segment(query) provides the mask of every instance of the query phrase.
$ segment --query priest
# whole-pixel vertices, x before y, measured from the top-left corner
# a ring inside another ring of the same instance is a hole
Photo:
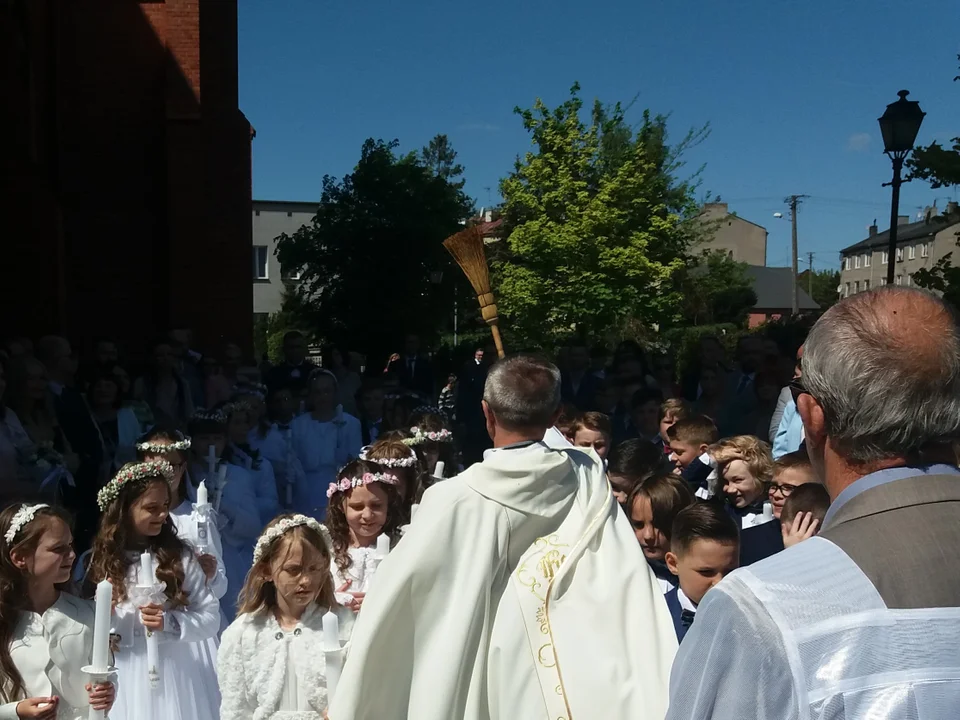
[[[515,720],[662,719],[666,712],[669,669],[678,646],[666,605],[627,520],[612,496],[601,462],[592,451],[561,446],[545,434],[557,418],[560,399],[560,373],[552,364],[535,356],[517,355],[494,364],[485,382],[482,408],[495,450],[455,479],[436,484],[426,492],[414,522],[395,551],[382,563],[356,623],[347,662],[329,713],[331,720]]]

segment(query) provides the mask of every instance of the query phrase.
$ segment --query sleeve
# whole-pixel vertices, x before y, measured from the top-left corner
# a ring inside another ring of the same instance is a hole
[[[244,621],[241,617],[224,631],[217,658],[217,673],[220,680],[221,705],[219,720],[252,720],[254,709],[247,696],[247,682],[244,675],[243,650],[242,642]]]
[[[779,629],[764,606],[735,574],[707,593],[699,608],[694,622],[681,644],[672,669],[670,681],[670,704],[665,720],[798,720],[799,702],[786,649]]]
[[[210,522],[208,529],[213,554],[217,561],[217,569],[214,578],[207,583],[210,590],[219,601],[226,593],[228,584],[223,558],[222,542],[218,528],[216,526],[216,522]]]
[[[768,433],[769,441],[772,445],[775,439],[780,422],[786,406],[792,398],[791,390],[787,387],[784,387],[779,394],[777,404],[771,419]]]
[[[20,701],[14,701],[0,706],[0,720],[19,720],[19,717],[17,713],[17,707]]]
[[[256,475],[256,485],[255,490],[261,523],[263,527],[274,518],[279,512],[280,505],[275,475],[272,463],[262,455],[260,468]]]
[[[487,605],[492,583],[497,582],[501,559],[506,551],[507,522],[502,510],[487,509],[465,501],[470,490],[463,484],[443,483],[428,489],[418,513],[417,522],[380,566],[354,626],[349,653],[329,714],[334,720],[400,720],[406,718],[462,718],[461,693],[437,693],[436,689],[461,687],[463,667],[457,658],[473,658],[484,653],[483,645],[490,622]]]
[[[189,605],[185,608],[169,610],[164,614],[172,620],[160,635],[161,640],[172,641],[201,642],[217,635],[220,628],[220,619],[219,602],[212,591],[207,585],[202,569],[191,553],[184,555],[184,589],[189,595]]]
[[[260,520],[260,515],[257,504],[256,494],[252,485],[252,477],[244,470],[232,465],[228,471],[235,473],[233,478],[228,477],[221,500],[220,513],[226,521],[223,530],[244,542],[257,538],[263,526]]]
[[[774,460],[792,451],[790,448],[789,438],[790,428],[797,413],[797,408],[795,403],[791,398],[790,402],[785,406],[773,442],[772,453]]]

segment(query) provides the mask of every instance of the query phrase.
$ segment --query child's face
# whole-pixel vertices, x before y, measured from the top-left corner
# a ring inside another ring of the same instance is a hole
[[[222,434],[201,434],[193,437],[191,447],[191,452],[194,458],[199,461],[205,462],[208,456],[210,446],[214,446],[215,450],[215,454],[217,458],[222,456],[226,443],[226,437]]]
[[[15,565],[27,574],[31,580],[40,585],[48,586],[65,582],[70,579],[73,564],[76,558],[72,545],[72,534],[68,526],[57,517],[38,521],[45,522],[47,526],[34,552],[28,555],[24,555],[18,552],[11,553],[11,559]]]
[[[345,516],[353,539],[358,546],[370,545],[380,535],[387,520],[388,504],[388,495],[380,483],[373,483],[353,488],[345,499]]]
[[[174,476],[170,482],[172,494],[176,494],[182,480],[186,465],[183,457],[180,451],[175,450],[162,455],[158,454],[148,454],[144,456],[146,461],[161,460],[165,460],[169,462],[174,470]],[[171,444],[169,440],[163,439],[157,439],[152,441],[155,445],[167,445]]]
[[[608,473],[608,479],[611,485],[613,494],[619,504],[624,504],[627,500],[634,483],[626,476],[613,473]]]
[[[642,494],[637,494],[630,510],[631,523],[644,555],[648,560],[662,560],[669,547],[667,540],[664,534],[654,526],[652,508],[649,498]]]
[[[658,431],[659,413],[659,404],[655,401],[649,401],[637,407],[632,410],[632,419],[634,424],[638,431],[646,436],[650,436]]]
[[[754,476],[745,462],[741,460],[732,460],[723,467],[722,476],[724,483],[723,491],[727,496],[728,500],[737,508],[744,508],[754,503],[764,495],[765,489],[763,483]]]
[[[698,605],[709,590],[717,584],[728,574],[739,566],[739,548],[737,544],[706,539],[694,540],[681,556],[668,551],[665,557],[668,569],[677,576],[680,587],[694,605]]]
[[[383,418],[384,406],[384,391],[379,389],[370,390],[364,393],[361,398],[361,408],[364,415],[367,419],[375,421]]]
[[[685,470],[692,462],[702,454],[707,447],[703,445],[696,445],[689,442],[685,442],[678,440],[671,440],[669,443],[670,451],[670,460],[675,463],[679,470]]]
[[[330,572],[329,558],[312,545],[295,536],[285,541],[286,547],[279,548],[270,568],[270,580],[274,583],[281,608],[295,617],[300,617],[306,608],[315,602]]]
[[[786,499],[795,489],[801,485],[816,481],[811,468],[785,468],[776,474],[768,492],[775,518],[780,519]]]
[[[165,480],[154,480],[149,484],[144,492],[131,506],[131,522],[135,533],[141,537],[155,537],[159,535],[168,517],[171,496],[169,486]]]
[[[670,442],[666,431],[677,422],[676,417],[673,413],[666,413],[660,421],[659,426],[659,434],[665,445],[669,446]]]
[[[440,448],[438,443],[428,442],[422,446],[423,459],[427,470],[431,475],[433,473],[439,460]]]
[[[587,448],[592,447],[601,459],[606,459],[609,449],[609,438],[601,432],[584,428],[580,428],[576,433],[573,444],[578,447],[583,447]]]
[[[246,442],[251,425],[249,419],[248,412],[239,410],[232,413],[229,419],[227,427],[227,432],[231,442],[235,444],[242,444]]]

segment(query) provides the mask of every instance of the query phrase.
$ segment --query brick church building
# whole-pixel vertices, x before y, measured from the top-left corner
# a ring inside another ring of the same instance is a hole
[[[4,259],[0,295],[0,337],[64,333],[81,350],[97,336],[113,336],[135,356],[143,352],[152,340],[170,328],[192,328],[197,349],[218,353],[226,340],[251,350],[251,156],[252,128],[238,106],[237,0],[98,0],[94,3],[53,0],[9,0],[0,3],[0,84],[5,90],[0,109],[0,241]]]

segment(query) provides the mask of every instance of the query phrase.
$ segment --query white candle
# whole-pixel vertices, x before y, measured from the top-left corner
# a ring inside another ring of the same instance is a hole
[[[140,555],[140,571],[139,584],[142,586],[151,586],[157,584],[155,573],[154,560],[152,553],[148,551]]]
[[[387,557],[390,551],[391,542],[389,536],[382,534],[377,538],[377,542],[375,554],[375,557],[381,560]]]
[[[411,507],[411,523],[412,523],[419,508],[419,504],[412,504]]]
[[[104,580],[97,584],[95,595],[95,616],[93,646],[92,659],[91,663],[94,669],[99,672],[106,672],[110,665],[109,660],[109,640],[111,625],[113,587],[109,581]]]
[[[763,510],[762,515],[765,521],[771,521],[774,517],[773,509],[771,503],[765,502],[763,505]]]
[[[444,477],[445,463],[441,460],[436,463],[434,474],[433,472],[434,477],[442,479]]]
[[[215,471],[218,458],[217,458],[215,445],[209,445],[208,448],[207,460],[208,464],[208,470],[212,475]]]
[[[322,624],[325,660],[325,669],[328,707],[331,702],[336,691],[340,676],[343,662],[339,634],[339,624],[337,615],[332,611],[326,613],[322,618]]]
[[[209,504],[208,497],[208,491],[206,486],[205,481],[200,481],[197,491],[197,506],[204,506]]]

